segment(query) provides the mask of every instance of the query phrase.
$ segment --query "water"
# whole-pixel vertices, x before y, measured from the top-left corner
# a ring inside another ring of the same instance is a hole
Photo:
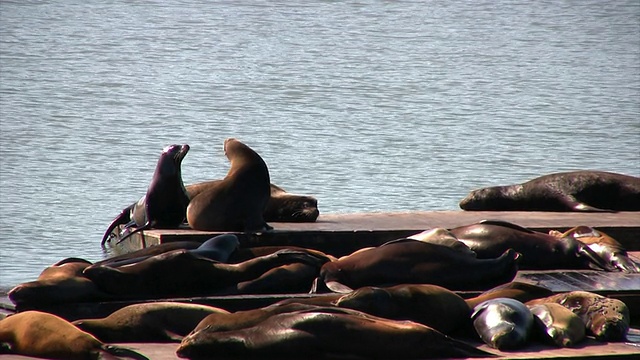
[[[453,210],[468,191],[478,187],[521,182],[546,173],[580,169],[599,169],[640,176],[640,1],[505,1],[441,2],[377,1],[111,1],[1,1],[0,11],[0,290],[37,277],[44,267],[71,255],[95,261],[105,256],[98,243],[108,223],[121,209],[145,193],[161,149],[171,143],[188,143],[192,149],[183,162],[184,183],[224,177],[229,166],[221,148],[224,138],[237,137],[261,154],[269,166],[272,180],[289,191],[317,196],[321,213],[427,210]]]

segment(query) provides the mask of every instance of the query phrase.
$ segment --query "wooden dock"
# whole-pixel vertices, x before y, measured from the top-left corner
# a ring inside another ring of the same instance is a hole
[[[337,256],[343,256],[363,247],[379,245],[387,241],[407,236],[436,227],[451,228],[470,224],[482,220],[505,220],[538,231],[546,232],[552,230],[564,231],[575,226],[586,225],[602,231],[615,238],[628,250],[635,261],[640,262],[640,212],[598,213],[526,212],[489,212],[436,211],[430,212],[375,213],[357,214],[331,214],[321,215],[316,223],[269,223],[275,230],[258,234],[237,233],[242,247],[278,245],[300,246],[319,250]],[[555,292],[578,290],[590,291],[624,301],[630,309],[632,317],[632,328],[628,343],[602,343],[590,340],[576,348],[558,349],[539,344],[534,344],[519,352],[501,352],[478,343],[478,347],[498,355],[504,359],[559,359],[563,358],[614,359],[640,359],[640,274],[629,274],[584,270],[560,271],[519,271],[516,280],[532,283],[547,287]],[[202,242],[221,233],[199,231],[184,228],[173,230],[152,230],[137,234],[110,249],[114,255],[168,242],[187,240]],[[177,301],[212,305],[234,311],[260,307],[291,297],[308,297],[310,294],[274,294],[270,295],[242,295],[171,299]],[[139,301],[113,301],[115,302],[53,305],[38,309],[57,314],[70,320],[85,318],[103,317],[120,308]],[[139,351],[152,359],[176,359],[175,352],[178,344],[121,344]],[[11,311],[12,307],[4,297],[0,302],[0,310]],[[462,297],[476,296],[479,292],[459,292]],[[21,359],[27,357],[11,356],[6,359]]]

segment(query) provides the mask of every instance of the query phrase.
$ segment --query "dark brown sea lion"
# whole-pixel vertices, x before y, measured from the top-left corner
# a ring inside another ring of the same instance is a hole
[[[210,331],[206,328],[191,334],[184,338],[177,351],[177,355],[182,358],[200,358],[218,354],[233,358],[259,357],[324,357],[331,355],[372,358],[389,358],[476,357],[484,357],[492,355],[460,341],[451,338],[429,327],[411,321],[398,321],[380,318],[361,313],[324,312],[311,310],[273,315],[254,326],[232,331]]]
[[[508,249],[512,249],[523,255],[519,263],[519,269],[587,269],[591,268],[612,271],[616,269],[581,242],[572,237],[566,237],[558,238],[545,233],[536,232],[505,221],[483,221],[473,224],[454,228],[450,230],[457,238],[477,254],[477,258],[495,258]]]
[[[353,289],[365,286],[391,286],[401,284],[430,284],[442,286],[452,290],[484,290],[512,280],[517,272],[517,259],[519,255],[511,249],[495,259],[478,259],[472,255],[441,245],[409,239],[402,239],[389,242],[377,247],[362,251],[357,251],[336,261],[325,263],[320,272],[320,279],[333,292],[349,292]]]
[[[385,288],[375,287],[363,287],[341,297],[335,301],[335,306],[353,309],[384,318],[396,320],[410,320],[433,328],[445,334],[449,334],[458,329],[468,320],[471,312],[465,301],[457,294],[440,286],[424,284],[405,284]]]
[[[289,193],[280,187],[274,184],[270,184],[270,197],[263,215],[265,221],[270,222],[315,222],[319,215],[319,211],[317,205],[317,198],[307,195],[300,195]],[[191,199],[206,189],[214,186],[222,180],[211,180],[185,186]]]
[[[550,235],[561,238],[568,237],[572,237],[588,246],[594,252],[611,265],[624,272],[629,273],[640,273],[640,266],[633,259],[629,257],[625,248],[617,241],[603,232],[587,226],[577,226],[563,233],[553,230],[549,232]]]
[[[16,354],[33,357],[70,360],[98,359],[100,355],[107,354],[121,358],[142,359],[148,358],[132,350],[116,346],[106,345],[90,334],[79,329],[60,317],[51,314],[35,311],[25,311],[7,317],[0,321],[0,353]]]
[[[530,306],[530,310],[534,317],[534,323],[537,330],[536,334],[539,334],[544,341],[555,345],[559,347],[572,347],[585,339],[586,327],[584,321],[570,310],[562,305],[555,303],[547,303]]]
[[[186,210],[189,203],[189,199],[184,186],[181,173],[181,164],[189,149],[189,145],[171,145],[163,149],[159,159],[152,179],[145,196],[135,203],[124,209],[119,216],[114,219],[106,230],[101,243],[103,246],[109,239],[115,228],[129,218],[130,222],[126,225],[127,233],[117,239],[119,243],[136,232],[153,228],[176,228],[184,222]]]
[[[473,311],[472,318],[474,327],[481,338],[487,345],[500,350],[514,350],[524,347],[527,343],[531,334],[534,319],[529,309],[521,302],[513,299],[505,298],[498,298],[486,301],[476,306]]]
[[[92,263],[83,259],[73,258],[67,258],[49,267],[45,268],[39,276],[37,280],[18,285],[8,292],[9,299],[19,308],[22,308],[37,305],[104,300],[110,299],[109,295],[101,291],[90,279],[86,278],[83,274],[84,269],[90,266]]]
[[[279,266],[300,262],[312,264],[319,267],[326,259],[318,258],[309,252],[286,250],[282,250],[272,254],[248,260],[238,264],[229,264],[221,263],[193,253],[188,250],[174,250],[142,260],[133,264],[114,268],[109,266],[91,266],[84,270],[84,274],[89,278],[102,290],[126,298],[153,298],[167,296],[185,296],[210,295],[220,291],[227,291],[231,287],[235,288],[238,283],[255,279],[269,270]]]
[[[574,291],[553,295],[549,297],[533,300],[526,303],[529,306],[547,303],[557,303],[566,307],[571,310],[582,319],[586,326],[587,330],[587,335],[593,335],[597,340],[604,341],[625,341],[630,325],[630,315],[628,307],[620,300],[605,297],[594,293],[583,291]]]
[[[497,298],[510,298],[524,303],[528,301],[553,295],[552,291],[543,287],[522,282],[514,281],[490,289],[475,297],[465,299],[465,301],[471,310],[481,303],[485,301]]]
[[[179,342],[189,333],[206,317],[211,314],[228,314],[228,311],[211,306],[176,302],[151,302],[130,305],[120,309],[101,319],[88,319],[76,320],[72,324],[94,336],[104,342],[115,343],[138,342]]]
[[[264,221],[263,214],[270,197],[270,178],[267,166],[259,154],[246,145],[235,139],[231,138],[224,141],[224,152],[232,165],[225,178],[218,183],[203,190],[192,198],[187,209],[187,221],[192,229],[210,231],[235,231],[258,232],[273,229]]]
[[[487,187],[471,191],[469,195],[460,202],[460,207],[465,210],[488,211],[565,211],[588,212],[619,211],[640,211],[640,178],[632,176],[602,171],[573,171],[545,175],[520,184],[501,186]]]

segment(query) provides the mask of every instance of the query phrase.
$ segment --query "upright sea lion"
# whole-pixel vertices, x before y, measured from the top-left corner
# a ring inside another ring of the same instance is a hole
[[[481,338],[487,345],[500,350],[514,350],[523,347],[528,341],[534,321],[533,316],[528,308],[522,303],[516,300],[507,298],[498,298],[486,301],[476,306],[473,311],[472,317],[474,327]]]
[[[626,250],[619,242],[603,232],[587,226],[577,226],[563,233],[553,230],[549,232],[550,235],[561,238],[568,237],[574,238],[587,246],[594,252],[611,265],[623,272],[632,273],[640,273],[640,267],[628,254]]]
[[[534,317],[534,323],[538,330],[537,334],[541,334],[543,339],[559,347],[570,347],[574,346],[583,340],[585,336],[586,327],[583,320],[566,307],[556,303],[547,303],[530,306],[530,310]]]
[[[215,231],[235,231],[258,232],[272,229],[264,220],[263,214],[270,197],[270,178],[267,166],[259,154],[246,145],[235,139],[231,138],[224,141],[224,151],[232,166],[224,179],[212,186],[208,187],[192,198],[186,210],[187,220],[191,228],[196,230]]]
[[[289,193],[280,187],[274,184],[270,184],[270,197],[263,215],[265,221],[270,222],[315,222],[319,215],[316,198],[308,195],[301,195]],[[211,180],[185,186],[188,193],[191,199],[208,188],[212,187],[223,180]]]
[[[587,335],[593,335],[597,340],[604,341],[625,341],[630,325],[630,315],[628,307],[620,300],[605,297],[594,293],[583,291],[572,291],[530,301],[526,303],[529,306],[547,303],[557,303],[571,310],[582,319],[586,326],[587,330]]]
[[[353,289],[365,286],[391,286],[405,283],[438,285],[453,290],[484,290],[512,280],[516,275],[518,254],[510,249],[496,259],[478,259],[474,256],[445,246],[409,239],[402,239],[389,242],[377,247],[362,251],[357,251],[336,261],[324,263],[320,273],[320,279],[333,292],[349,292]]]
[[[640,178],[632,176],[602,171],[573,171],[545,175],[520,184],[501,186],[487,187],[471,191],[459,204],[463,210],[489,211],[564,211],[587,212],[620,211],[640,211]]]
[[[184,338],[177,351],[178,356],[184,358],[200,358],[216,354],[222,354],[229,357],[298,357],[302,355],[306,357],[336,355],[351,357],[378,358],[394,358],[471,357],[484,357],[492,355],[460,341],[451,338],[429,327],[409,321],[398,321],[380,318],[361,313],[324,312],[311,310],[273,315],[252,327],[228,331],[210,331],[206,328],[191,334]]]
[[[337,299],[334,305],[361,311],[372,315],[395,320],[410,320],[433,328],[448,335],[462,326],[469,318],[471,312],[465,301],[457,294],[440,286],[424,284],[403,284],[386,288],[376,287],[362,287]]]
[[[93,281],[101,289],[109,293],[126,298],[154,298],[166,296],[186,296],[209,295],[235,287],[238,283],[255,279],[267,271],[275,267],[300,262],[313,264],[319,267],[327,259],[321,259],[309,252],[286,250],[281,250],[272,254],[248,260],[238,264],[229,264],[221,263],[193,253],[188,250],[174,250],[142,260],[133,264],[114,268],[109,266],[92,266],[84,270],[84,274]]]
[[[136,203],[124,209],[118,217],[112,221],[104,235],[101,244],[104,246],[114,229],[126,219],[128,212],[130,221],[127,225],[127,233],[118,239],[119,243],[136,232],[153,228],[176,228],[184,222],[186,210],[189,203],[189,198],[183,183],[181,172],[181,163],[190,148],[188,144],[182,145],[171,145],[163,149],[157,164],[153,177],[145,195]]]
[[[190,332],[206,317],[211,314],[228,314],[228,311],[211,306],[176,302],[151,302],[130,305],[120,309],[101,319],[88,319],[76,320],[72,324],[94,336],[104,342],[116,343],[135,342],[179,342]]]
[[[104,344],[93,336],[77,328],[67,321],[55,315],[37,311],[26,311],[11,315],[0,321],[0,353],[17,354],[26,356],[55,359],[72,360],[96,359],[102,354],[134,359],[148,359],[144,356],[130,349]]]
[[[103,300],[108,300],[110,295],[101,291],[90,279],[86,278],[83,274],[84,269],[90,266],[92,263],[83,259],[73,258],[67,258],[49,267],[45,268],[39,276],[37,280],[18,285],[11,290],[8,294],[9,299],[19,308],[45,304],[54,304]]]
[[[478,258],[495,258],[510,248],[523,255],[519,263],[519,269],[587,269],[592,268],[613,271],[615,268],[584,244],[571,237],[558,238],[545,233],[536,232],[505,221],[482,221],[478,223],[454,228],[450,230],[453,235],[476,253]]]

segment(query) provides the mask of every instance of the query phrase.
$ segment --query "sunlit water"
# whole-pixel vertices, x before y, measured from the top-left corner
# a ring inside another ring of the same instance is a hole
[[[260,153],[268,164],[273,182],[292,192],[316,195],[321,213],[458,209],[458,201],[476,187],[521,182],[549,172],[591,168],[640,176],[640,1],[476,1],[472,2],[342,1],[230,1],[173,2],[155,1],[0,1],[0,290],[35,278],[46,266],[71,255],[97,261],[104,256],[99,244],[104,228],[121,209],[145,193],[161,149],[171,143],[188,143],[192,148],[183,163],[184,183],[223,177],[229,168],[221,146],[226,137],[236,137]]]

